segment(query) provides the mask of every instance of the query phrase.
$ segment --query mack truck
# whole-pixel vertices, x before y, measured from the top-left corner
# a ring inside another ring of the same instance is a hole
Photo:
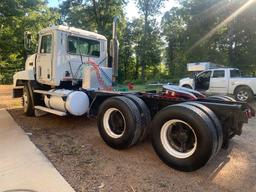
[[[222,149],[228,148],[230,139],[236,135],[241,135],[243,124],[248,122],[249,118],[255,116],[255,111],[246,102],[238,102],[229,97],[214,96],[208,97],[194,90],[170,85],[164,85],[162,91],[119,91],[114,87],[118,74],[118,54],[119,46],[116,28],[118,20],[115,16],[113,23],[113,37],[108,47],[108,40],[102,35],[92,32],[67,26],[52,26],[41,30],[38,35],[39,39],[36,53],[27,58],[24,71],[17,72],[13,77],[13,97],[22,97],[24,114],[28,116],[39,116],[43,113],[49,113],[61,116],[72,116],[97,117],[97,125],[99,133],[106,144],[115,149],[120,150],[129,148],[147,139],[151,140],[154,150],[161,160],[170,167],[178,170],[187,172],[196,170],[202,167]],[[25,45],[29,46],[31,42],[31,33],[25,33]]]

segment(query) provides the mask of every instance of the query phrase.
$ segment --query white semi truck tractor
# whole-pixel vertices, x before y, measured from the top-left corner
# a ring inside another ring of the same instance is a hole
[[[29,116],[45,113],[50,113],[61,116],[96,116],[99,133],[103,140],[111,147],[119,150],[128,148],[150,137],[156,153],[164,163],[173,168],[183,171],[193,171],[203,166],[218,153],[221,148],[227,148],[230,139],[236,135],[241,135],[243,124],[248,122],[248,119],[255,115],[254,110],[246,103],[234,101],[227,97],[213,97],[209,98],[194,90],[167,85],[159,92],[154,91],[146,92],[125,92],[115,91],[113,84],[117,77],[118,67],[118,43],[116,31],[117,17],[113,23],[113,38],[110,42],[110,48],[108,52],[108,41],[103,35],[67,26],[54,26],[40,30],[37,52],[28,57],[25,64],[25,70],[16,73],[13,78],[13,97],[22,97],[24,113]],[[26,32],[25,45],[30,44],[31,35]]]

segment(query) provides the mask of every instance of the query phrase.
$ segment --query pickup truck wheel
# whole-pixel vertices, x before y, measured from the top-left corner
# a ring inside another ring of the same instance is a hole
[[[186,104],[197,107],[197,108],[201,109],[204,113],[208,115],[208,116],[212,121],[214,125],[217,135],[217,140],[218,142],[215,154],[217,154],[221,148],[223,143],[223,133],[222,126],[218,118],[212,110],[205,106],[199,103],[193,102],[188,102],[184,103]]]
[[[28,116],[34,116],[34,110],[31,96],[27,85],[25,85],[23,89],[23,94],[22,99],[23,109],[24,113]]]
[[[200,109],[191,105],[181,104],[166,107],[157,113],[153,120],[152,126],[153,130],[152,135],[152,140],[153,146],[156,152],[162,161],[163,161],[169,166],[178,170],[189,172],[198,169],[206,164],[211,157],[215,154],[217,143],[217,139],[216,131],[212,122],[208,116]]]
[[[241,86],[243,87],[238,87],[235,91],[235,97],[238,101],[247,102],[251,101],[253,98],[253,93],[249,87]]]
[[[141,125],[141,118],[140,113],[137,107],[134,102],[127,98],[118,96],[116,97],[112,97],[106,100],[100,107],[98,117],[98,129],[101,136],[106,143],[113,148],[120,149],[128,148],[137,143],[140,137],[142,132]]]
[[[144,101],[135,95],[129,94],[124,96],[126,97],[133,101],[139,110],[140,111],[142,127],[142,134],[140,138],[140,142],[141,141],[145,140],[148,136],[150,132],[150,130],[151,116],[150,112],[147,106]]]

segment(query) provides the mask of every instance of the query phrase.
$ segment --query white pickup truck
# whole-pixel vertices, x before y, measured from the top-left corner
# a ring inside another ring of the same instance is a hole
[[[194,89],[203,92],[207,94],[219,94],[223,95],[230,94],[234,95],[237,100],[242,101],[249,101],[253,99],[256,93],[256,78],[241,77],[241,74],[239,70],[235,68],[218,68],[206,70],[198,74],[193,78],[185,78],[180,80],[179,86]]]

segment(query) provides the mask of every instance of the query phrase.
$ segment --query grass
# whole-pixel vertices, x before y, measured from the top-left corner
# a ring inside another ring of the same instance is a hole
[[[162,90],[162,86],[160,85],[151,85],[139,84],[135,84],[133,89],[132,90],[128,90],[128,86],[126,85],[118,85],[114,87],[115,90],[122,91],[132,91],[145,92],[147,91],[156,90],[157,92]]]

